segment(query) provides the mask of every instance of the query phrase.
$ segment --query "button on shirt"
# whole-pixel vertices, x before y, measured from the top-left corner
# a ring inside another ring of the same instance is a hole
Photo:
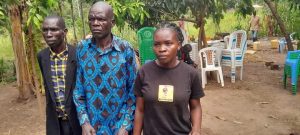
[[[136,67],[134,50],[128,42],[121,39],[116,36],[114,36],[110,47],[102,51],[91,39],[84,40],[78,45],[77,52],[78,67],[77,70],[76,87],[73,95],[76,106],[79,119],[81,125],[88,121],[93,126],[97,133],[97,135],[107,134],[109,135],[116,134],[120,128],[124,128],[127,130],[131,130],[133,125],[133,112],[135,109],[135,97],[133,91],[134,80],[136,75]]]
[[[54,89],[56,104],[56,108],[58,115],[58,117],[66,117],[67,115],[65,112],[65,84],[66,68],[68,56],[68,49],[66,48],[65,50],[58,54],[54,52],[50,49],[50,56],[51,74]]]

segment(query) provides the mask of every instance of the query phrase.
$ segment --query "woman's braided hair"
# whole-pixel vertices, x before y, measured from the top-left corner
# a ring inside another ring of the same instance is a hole
[[[160,29],[168,28],[169,29],[174,30],[172,31],[176,32],[176,36],[181,46],[184,40],[183,34],[182,33],[180,27],[175,24],[175,23],[166,22],[162,22],[160,23],[156,26],[156,28],[155,32],[159,30]]]

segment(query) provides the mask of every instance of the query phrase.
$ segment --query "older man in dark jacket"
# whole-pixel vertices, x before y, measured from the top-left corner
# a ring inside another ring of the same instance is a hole
[[[42,27],[42,33],[44,38],[46,42],[49,47],[44,49],[38,53],[38,60],[40,68],[42,73],[46,94],[46,131],[47,135],[80,135],[82,134],[80,125],[78,120],[75,106],[73,102],[73,97],[72,95],[76,80],[75,76],[76,70],[76,49],[72,46],[67,44],[65,39],[67,31],[63,18],[56,16],[49,16],[45,18]]]

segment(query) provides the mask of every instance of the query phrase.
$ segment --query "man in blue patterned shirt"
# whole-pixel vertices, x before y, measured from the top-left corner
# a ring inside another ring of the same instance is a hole
[[[84,135],[116,135],[114,134],[125,135],[133,128],[133,113],[135,109],[135,97],[133,91],[133,85],[136,74],[136,67],[134,50],[128,42],[119,38],[111,33],[111,29],[115,24],[113,10],[111,6],[104,2],[96,2],[91,8],[88,16],[89,24],[92,34],[92,38],[87,39],[78,44],[77,53],[77,58],[78,62],[77,71],[76,86],[74,90],[74,101],[77,107],[77,113]]]

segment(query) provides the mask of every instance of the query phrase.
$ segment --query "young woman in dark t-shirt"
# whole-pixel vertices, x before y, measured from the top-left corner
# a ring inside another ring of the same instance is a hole
[[[134,135],[141,135],[142,130],[144,135],[200,135],[202,116],[202,111],[200,102],[200,98],[204,96],[199,77],[197,70],[183,62],[179,61],[177,58],[177,52],[180,48],[183,41],[183,37],[179,27],[172,23],[161,23],[158,27],[154,34],[154,44],[153,49],[157,58],[157,59],[144,65],[140,70],[136,79],[135,86],[135,93],[137,97],[134,124]]]

